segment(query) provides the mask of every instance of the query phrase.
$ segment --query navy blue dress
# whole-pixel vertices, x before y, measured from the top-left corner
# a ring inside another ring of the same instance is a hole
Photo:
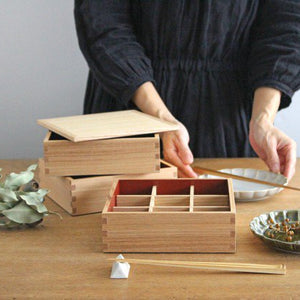
[[[248,125],[250,120],[254,89],[263,86],[272,87],[282,91],[281,109],[289,105],[293,94],[300,86],[300,1],[290,0],[153,0],[113,0],[76,0],[74,12],[79,43],[90,69],[85,98],[84,113],[90,113],[129,109],[133,107],[131,98],[136,89],[145,82],[149,81],[153,83],[172,114],[186,126],[190,135],[190,147],[195,157],[232,157],[253,156],[254,152],[248,142]]]

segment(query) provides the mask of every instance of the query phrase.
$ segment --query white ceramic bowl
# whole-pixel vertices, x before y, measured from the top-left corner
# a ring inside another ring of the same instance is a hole
[[[256,201],[265,199],[280,192],[282,188],[275,187],[267,185],[238,180],[233,179],[233,185],[235,200],[240,201]],[[280,184],[284,185],[287,184],[287,178],[280,174],[273,173],[268,171],[260,170],[245,168],[236,168],[232,169],[223,169],[219,171],[226,173],[247,177]],[[201,175],[200,178],[217,178],[217,176],[209,175]]]

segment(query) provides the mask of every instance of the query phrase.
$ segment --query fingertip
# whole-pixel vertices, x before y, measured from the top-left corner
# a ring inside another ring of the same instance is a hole
[[[188,178],[188,176],[183,172],[179,169],[178,170],[178,178]]]
[[[197,178],[197,175],[193,170],[190,165],[193,161],[193,155],[189,148],[188,147],[184,147],[178,150],[178,152],[173,149],[168,151],[164,150],[164,158],[172,164],[174,164],[178,169],[178,176],[181,177]]]
[[[279,173],[280,171],[281,166],[280,168],[280,166],[279,157],[274,155],[272,158],[267,161],[267,164],[270,170],[271,171],[275,173]]]
[[[287,179],[289,181],[291,180],[295,173],[295,168],[291,167],[293,168],[289,168],[289,167],[285,169],[283,173],[283,174]]]
[[[194,171],[190,165],[188,165],[184,167],[185,174],[190,178],[198,178],[198,174],[195,172]]]
[[[273,173],[280,173],[280,168],[279,164],[275,163],[277,164],[270,165],[272,166],[270,168]]]
[[[185,165],[189,165],[193,163],[194,158],[192,153],[190,149],[187,147],[183,149],[180,149],[179,153],[178,153],[180,157],[180,158]]]
[[[269,168],[271,172],[278,173],[280,172],[280,160],[279,155],[277,151],[277,144],[275,139],[270,139],[267,146],[265,148],[265,161]]]
[[[289,181],[294,175],[296,170],[296,164],[297,160],[296,155],[296,148],[292,148],[287,154],[285,158],[285,163],[284,170],[283,174],[288,178]]]

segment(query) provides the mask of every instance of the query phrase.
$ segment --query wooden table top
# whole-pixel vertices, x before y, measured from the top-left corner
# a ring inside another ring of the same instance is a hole
[[[275,275],[235,273],[178,268],[169,268],[160,266],[132,265],[129,279],[110,279],[111,263],[105,260],[116,256],[116,254],[105,254],[101,252],[101,235],[100,214],[72,217],[51,201],[47,199],[45,203],[49,210],[58,211],[63,217],[63,221],[54,215],[47,216],[42,224],[32,229],[0,230],[0,299],[161,299],[230,299],[234,298],[243,299],[280,299],[295,299],[300,297],[300,256],[279,252],[269,248],[259,239],[252,234],[249,228],[249,223],[253,217],[272,210],[291,209],[299,209],[300,203],[300,192],[285,189],[279,194],[263,201],[243,203],[237,203],[237,253],[230,254],[124,254],[128,258],[158,259],[202,261],[217,261],[246,263],[287,264],[287,275]],[[260,169],[266,168],[260,160],[253,158],[244,159],[200,159],[196,161],[209,168],[240,167],[248,167]],[[12,171],[19,172],[35,161],[31,160],[0,160],[0,167],[3,175]],[[298,158],[298,166],[296,174],[290,183],[294,186],[300,186],[300,161]]]

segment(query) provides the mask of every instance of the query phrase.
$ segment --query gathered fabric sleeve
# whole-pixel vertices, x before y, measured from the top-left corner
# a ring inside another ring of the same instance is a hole
[[[280,90],[282,94],[280,109],[288,106],[295,91],[300,88],[300,0],[260,0],[256,21],[252,33],[250,49],[249,64],[250,84],[253,92],[258,87],[266,86]]]
[[[137,88],[146,81],[150,81],[154,82],[151,61],[146,56],[143,48],[137,41],[130,15],[130,0],[75,0],[74,14],[77,33],[80,48],[88,64],[90,69],[102,87],[110,94],[118,100],[127,105]]]

